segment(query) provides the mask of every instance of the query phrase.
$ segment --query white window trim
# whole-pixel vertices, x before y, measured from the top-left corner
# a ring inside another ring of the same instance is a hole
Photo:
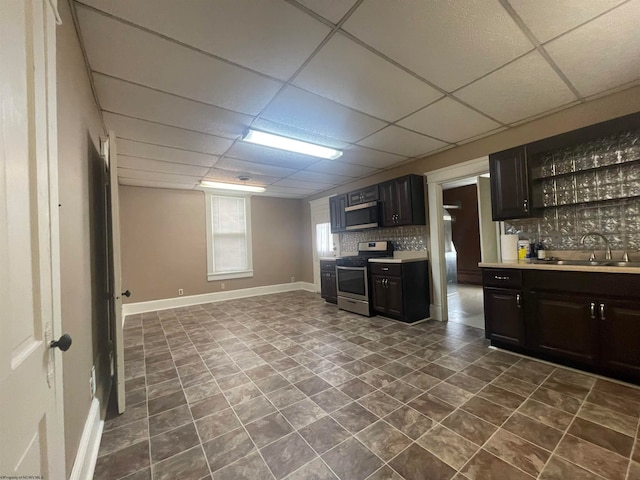
[[[252,237],[251,224],[251,200],[250,195],[232,193],[227,191],[205,191],[206,232],[207,252],[207,277],[208,281],[217,281],[231,279],[244,278],[253,277]],[[213,244],[211,218],[212,218],[211,196],[218,196],[241,197],[245,198],[245,210],[247,245],[247,264],[249,268],[247,270],[232,272],[214,273],[213,270],[214,257],[213,252]]]

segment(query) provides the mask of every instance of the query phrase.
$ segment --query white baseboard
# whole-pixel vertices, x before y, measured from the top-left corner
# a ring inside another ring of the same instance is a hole
[[[100,417],[100,401],[95,397],[92,401],[88,416],[84,428],[72,470],[69,480],[91,480],[93,477],[99,449],[104,422]]]
[[[136,314],[181,307],[222,301],[276,293],[289,292],[289,291],[302,290],[313,292],[315,291],[315,284],[307,282],[291,282],[293,283],[280,284],[217,292],[197,295],[177,297],[144,302],[123,304],[123,320],[128,315]]]

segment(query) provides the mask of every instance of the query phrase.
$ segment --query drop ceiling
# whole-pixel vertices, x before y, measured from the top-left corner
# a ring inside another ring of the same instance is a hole
[[[81,0],[73,4],[97,99],[106,125],[118,138],[120,184],[193,190],[203,180],[239,183],[238,176],[250,176],[249,184],[266,186],[265,195],[299,199],[497,132],[607,93],[640,84],[640,0],[356,0]],[[244,143],[241,138],[249,127],[340,149],[345,153],[338,160],[324,160]]]

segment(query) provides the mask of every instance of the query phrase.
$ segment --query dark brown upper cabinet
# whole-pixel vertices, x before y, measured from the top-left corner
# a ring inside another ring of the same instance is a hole
[[[529,188],[526,146],[521,146],[493,154],[489,156],[490,168],[492,210],[492,217],[494,221],[531,217],[531,212],[529,194]]]
[[[335,234],[336,233],[344,232],[346,228],[345,208],[347,205],[347,194],[341,194],[329,198],[330,221],[331,225],[331,232]]]
[[[377,184],[371,186],[354,191],[347,194],[348,198],[348,205],[351,206],[370,202],[379,201],[379,189]]]
[[[389,227],[407,225],[426,225],[424,190],[424,180],[422,176],[418,175],[408,175],[379,184],[380,199],[382,204],[382,227]]]

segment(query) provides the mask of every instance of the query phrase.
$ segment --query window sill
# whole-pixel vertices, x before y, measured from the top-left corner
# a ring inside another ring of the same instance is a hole
[[[235,272],[215,273],[208,273],[208,281],[215,281],[231,279],[244,278],[253,277],[253,269],[248,271]]]

